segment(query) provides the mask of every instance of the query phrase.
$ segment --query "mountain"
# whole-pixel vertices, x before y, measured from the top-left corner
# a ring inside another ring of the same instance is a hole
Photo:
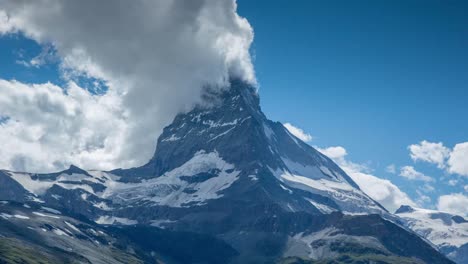
[[[0,196],[8,200],[50,207],[70,217],[87,220],[143,252],[136,257],[144,261],[155,256],[164,256],[168,263],[185,263],[189,262],[208,263],[305,263],[316,261],[339,263],[452,263],[425,241],[409,230],[399,225],[390,213],[364,193],[354,181],[330,159],[292,135],[281,123],[268,120],[260,109],[259,98],[255,88],[239,80],[232,80],[230,86],[220,90],[207,88],[204,94],[204,103],[188,112],[177,115],[172,123],[166,127],[158,140],[155,153],[148,163],[140,167],[110,171],[85,171],[73,166],[64,171],[50,174],[39,174],[5,171],[0,172],[0,180],[10,187],[0,189]],[[219,249],[218,255],[205,253],[210,247]],[[156,252],[148,257],[145,253]],[[177,243],[172,243],[176,238],[180,238]]]
[[[415,208],[408,206],[402,206],[394,213],[403,220],[404,225],[411,229],[421,236],[428,240],[438,247],[440,251],[447,255],[451,259],[458,263],[468,263],[468,221],[460,216],[438,211],[425,209]]]
[[[138,259],[131,254],[113,246],[115,239],[93,223],[87,223],[64,215],[59,211],[34,203],[19,203],[2,201],[0,205],[0,263],[85,263],[89,262],[96,263],[137,263]]]
[[[118,264],[141,263],[190,263],[190,260],[195,260],[200,263],[219,263],[235,255],[235,250],[221,240],[207,235],[184,232],[167,231],[151,226],[126,227],[102,226],[83,218],[66,216],[64,213],[35,202],[20,203],[8,201],[0,201],[0,263],[35,263],[39,264],[50,263],[94,263],[103,264],[114,263]],[[217,254],[211,254],[212,249],[216,249]]]
[[[117,170],[112,173],[123,176],[122,180],[131,182],[136,180],[155,179],[155,184],[162,187],[175,184],[180,187],[178,192],[170,191],[175,200],[168,200],[165,195],[164,201],[153,198],[155,204],[177,204],[182,207],[186,204],[202,204],[218,195],[204,191],[209,189],[215,192],[224,191],[224,196],[242,203],[242,200],[253,201],[260,196],[264,199],[273,201],[287,211],[301,211],[320,212],[343,211],[354,213],[380,213],[386,210],[362,192],[349,176],[327,157],[323,155],[291,134],[281,123],[268,120],[261,111],[258,96],[254,88],[238,81],[232,81],[230,89],[220,94],[207,92],[205,101],[210,107],[198,107],[191,111],[177,116],[171,125],[165,128],[158,141],[156,152],[151,160],[144,166],[128,170]],[[224,186],[205,186],[207,182],[219,183],[224,180]],[[190,178],[183,178],[184,174],[197,175]],[[214,180],[203,181],[210,178]]]

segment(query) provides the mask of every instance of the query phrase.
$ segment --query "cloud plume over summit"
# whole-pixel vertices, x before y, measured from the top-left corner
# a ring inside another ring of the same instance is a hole
[[[248,21],[237,14],[236,0],[210,1],[206,0],[110,1],[60,1],[56,0],[18,1],[1,0],[0,5],[0,34],[21,34],[43,45],[52,45],[59,57],[61,76],[70,83],[61,89],[65,91],[72,89],[72,93],[62,92],[53,85],[41,84],[32,85],[4,79],[0,86],[0,101],[7,102],[0,107],[0,115],[10,118],[0,126],[0,142],[8,141],[14,133],[37,133],[33,136],[25,135],[25,139],[36,138],[36,140],[14,139],[25,148],[7,152],[0,149],[0,158],[9,163],[0,165],[16,170],[48,171],[62,168],[69,162],[86,168],[109,169],[119,166],[129,167],[144,163],[154,151],[157,136],[161,130],[178,112],[187,110],[199,101],[202,88],[207,85],[221,86],[226,84],[230,77],[237,77],[252,83],[256,82],[249,49],[253,39],[253,31]],[[85,90],[78,92],[79,86],[74,82],[81,77],[95,78],[102,81],[107,87],[106,95],[95,95]],[[31,100],[28,109],[11,109],[16,100]],[[61,112],[47,111],[51,106],[74,109],[67,116]],[[48,161],[46,167],[43,160],[35,160],[40,154],[26,153],[27,149],[41,151]],[[117,125],[109,127],[101,123],[111,119]],[[69,137],[71,128],[78,130],[73,137]],[[85,160],[92,158],[97,162],[91,164]],[[20,87],[14,93],[12,85]],[[39,116],[34,119],[26,113]],[[46,135],[55,134],[53,140]],[[67,147],[57,149],[61,144]],[[47,118],[38,118],[46,114]]]

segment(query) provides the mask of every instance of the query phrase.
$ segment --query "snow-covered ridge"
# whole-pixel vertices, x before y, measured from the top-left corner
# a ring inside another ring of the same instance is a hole
[[[235,170],[234,166],[224,161],[217,152],[213,152],[207,153],[203,151],[199,151],[191,159],[181,166],[158,177],[136,183],[125,183],[115,181],[108,185],[101,197],[110,199],[117,203],[128,204],[139,201],[145,201],[160,205],[164,205],[172,207],[186,207],[192,205],[201,205],[205,204],[207,200],[216,199],[222,197],[221,191],[227,188],[237,180],[239,172]]]
[[[38,177],[34,177],[35,174],[12,172],[5,172],[8,174],[16,181],[22,185],[25,189],[34,194],[38,196],[42,195],[55,184],[65,189],[81,189],[85,191],[94,194],[96,193],[92,187],[93,184],[101,184],[109,179],[103,175],[105,174],[100,174],[101,177],[96,177],[92,175],[77,173],[73,173],[69,174],[65,173],[61,173],[57,178],[53,179],[42,179]]]
[[[322,230],[314,233],[307,234],[299,233],[289,238],[286,252],[284,253],[285,257],[294,256],[298,256],[304,258],[309,258],[316,260],[328,259],[337,256],[338,252],[333,251],[330,245],[339,241],[339,243],[353,243],[365,246],[375,249],[379,251],[387,252],[384,246],[376,238],[369,236],[354,236],[341,234],[339,229],[334,228],[326,228]]]
[[[364,193],[360,190],[350,185],[340,177],[336,177],[337,173],[332,172],[325,167],[299,166],[299,164],[288,161],[284,163],[292,166],[284,170],[279,169],[275,170],[270,168],[270,171],[283,183],[290,187],[331,198],[339,207],[338,211],[353,213],[387,213]],[[338,210],[317,202],[310,199],[305,199],[323,213],[328,213]]]
[[[468,221],[459,216],[457,216],[447,213],[433,210],[414,208],[407,206],[405,206],[396,211],[396,215],[403,219],[407,227],[411,229],[421,236],[427,239],[439,247],[450,246],[460,247],[461,246],[468,243]]]
[[[154,157],[143,167],[116,172],[121,178],[111,173],[101,172],[63,173],[52,179],[38,179],[29,174],[12,173],[11,176],[28,190],[38,196],[42,195],[55,185],[71,191],[78,190],[82,201],[86,201],[96,208],[109,212],[116,208],[135,206],[157,205],[178,208],[204,205],[210,200],[223,197],[223,190],[227,189],[240,177],[248,177],[249,181],[242,181],[243,187],[238,189],[245,191],[255,184],[263,184],[262,179],[269,177],[278,180],[281,187],[288,187],[285,201],[275,201],[292,210],[309,210],[329,213],[335,210],[352,213],[385,213],[384,209],[362,192],[352,180],[330,160],[291,134],[282,126],[267,119],[261,111],[258,98],[253,89],[241,85],[228,91],[220,97],[221,103],[212,108],[197,108],[177,116],[171,125],[165,128],[160,138]],[[273,168],[266,172],[258,173],[259,168]],[[59,202],[61,195],[55,193],[51,195]],[[311,194],[297,194],[294,189],[308,192]],[[274,196],[278,195],[274,187],[270,191]]]
[[[122,182],[118,176],[105,172],[93,171],[81,174],[75,173],[61,173],[55,178],[46,178],[34,177],[35,174],[7,172],[12,178],[23,186],[26,190],[39,197],[47,193],[49,189],[56,185],[68,190],[82,190],[81,199],[86,200],[92,195],[111,201],[117,204],[128,205],[134,202],[145,202],[172,207],[185,207],[191,205],[203,205],[208,200],[222,197],[221,191],[227,188],[237,180],[239,173],[232,164],[225,162],[216,151],[208,153],[204,151],[199,151],[188,161],[181,166],[170,171],[160,176],[134,183]],[[106,210],[110,210],[104,202],[96,203],[96,207]],[[59,195],[53,194],[54,199],[62,199]],[[101,222],[110,222],[103,218]]]

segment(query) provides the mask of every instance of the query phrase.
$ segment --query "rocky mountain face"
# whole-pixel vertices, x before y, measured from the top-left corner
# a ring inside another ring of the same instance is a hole
[[[468,263],[468,221],[460,216],[438,211],[409,207],[411,206],[402,206],[394,213],[402,219],[404,225],[411,229],[424,238],[428,240],[436,246],[439,250],[445,254],[451,259],[458,263]]]
[[[223,263],[223,260],[232,258],[236,253],[228,244],[221,240],[211,236],[187,232],[168,231],[150,226],[112,226],[101,225],[78,216],[67,215],[57,210],[47,207],[42,203],[32,202],[20,203],[9,201],[0,201],[0,263],[35,263],[40,264],[49,263],[56,264],[71,263],[126,264],[157,263]],[[216,249],[216,255],[211,251]]]
[[[36,174],[4,171],[0,173],[0,181],[8,188],[0,187],[0,199],[57,209],[64,215],[83,220],[115,238],[109,245],[142,262],[164,259],[168,263],[307,263],[313,261],[343,263],[452,263],[425,241],[412,232],[396,223],[393,216],[363,192],[351,178],[331,160],[294,136],[281,123],[269,121],[260,109],[258,96],[254,88],[238,80],[231,80],[231,86],[218,93],[207,88],[204,106],[195,107],[192,111],[178,115],[159,137],[156,151],[151,160],[141,167],[104,172],[100,171],[85,171],[73,166],[64,171],[50,174]],[[131,246],[123,249],[118,247],[120,240]],[[210,248],[219,249],[219,254],[207,253]]]

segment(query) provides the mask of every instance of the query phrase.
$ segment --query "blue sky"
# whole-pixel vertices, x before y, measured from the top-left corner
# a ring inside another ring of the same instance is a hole
[[[439,179],[446,173],[433,165],[422,162],[413,163],[409,155],[408,146],[424,140],[432,142],[442,142],[449,147],[468,140],[468,18],[468,3],[464,1],[337,1],[295,1],[288,5],[283,1],[253,1],[239,0],[239,13],[247,18],[255,30],[255,40],[252,48],[256,72],[261,86],[260,90],[262,107],[270,118],[294,124],[315,137],[310,144],[320,146],[342,146],[346,148],[350,159],[356,162],[368,164],[378,176],[390,179],[402,189],[415,197],[415,189],[422,182],[412,181],[384,171],[389,164],[400,166],[410,165],[427,175]],[[463,183],[454,187],[444,184],[445,180],[429,195],[435,201],[440,194],[454,191],[463,192]],[[445,177],[466,183],[465,178],[452,175]]]
[[[254,31],[254,42],[250,45],[251,32],[249,26],[238,21],[215,21],[221,35],[234,36],[248,45],[236,47],[235,41],[223,43],[237,52],[233,64],[251,65],[243,49],[250,47],[256,78],[259,82],[262,108],[270,119],[293,124],[314,137],[308,144],[324,149],[335,146],[343,147],[349,155],[335,158],[341,166],[357,168],[363,172],[391,181],[421,206],[435,208],[442,195],[462,195],[464,200],[458,200],[458,212],[466,213],[468,165],[468,145],[460,145],[468,140],[468,15],[468,3],[464,1],[313,1],[257,1],[238,0],[238,14],[247,19]],[[22,17],[25,23],[18,26],[22,32],[28,32],[32,40],[21,34],[0,34],[0,79],[28,84],[41,84],[50,82],[72,93],[67,97],[53,95],[47,103],[58,103],[60,109],[67,109],[68,104],[81,107],[78,112],[93,117],[92,122],[85,118],[63,122],[63,115],[49,116],[39,93],[37,102],[31,99],[32,110],[36,102],[38,119],[30,118],[30,109],[15,109],[14,93],[1,97],[12,104],[4,109],[12,115],[30,120],[20,127],[0,127],[0,140],[11,135],[46,122],[39,130],[52,136],[38,144],[29,142],[30,134],[16,143],[21,150],[35,149],[30,164],[22,158],[19,164],[26,168],[49,170],[72,163],[86,167],[99,163],[100,168],[110,168],[115,165],[132,166],[147,159],[154,147],[153,134],[179,109],[171,106],[191,102],[191,94],[176,89],[171,93],[152,89],[159,84],[175,83],[173,87],[184,86],[183,78],[190,84],[197,83],[197,72],[192,75],[193,69],[179,65],[195,65],[209,73],[225,62],[225,54],[218,58],[207,45],[197,46],[192,43],[210,43],[212,35],[200,37],[180,34],[185,38],[170,39],[179,33],[172,34],[170,29],[156,30],[145,26],[154,23],[154,17],[143,5],[137,16],[117,10],[109,10],[110,17],[102,17],[97,8],[84,22],[74,15],[74,8],[64,10],[68,15],[49,13],[56,9],[45,9],[31,17]],[[117,87],[124,79],[134,100],[120,100],[121,91]],[[91,92],[84,97],[69,87],[69,80]],[[71,146],[59,151],[55,145],[46,145],[58,137]],[[81,47],[87,48],[92,62],[73,53]],[[139,141],[132,146],[116,150],[115,142]],[[152,102],[156,107],[144,113],[141,102]],[[129,108],[136,122],[129,124],[129,116],[121,113]],[[116,122],[102,128],[101,122],[115,117]],[[415,171],[407,171],[408,177],[401,176],[404,166],[410,166]],[[178,20],[169,14],[167,25],[178,24]],[[84,125],[88,134],[71,130]],[[158,120],[159,126],[149,127],[145,124]],[[409,145],[414,147],[416,157],[411,158]],[[54,160],[49,167],[43,167],[44,160]],[[97,22],[101,27],[79,27]],[[80,154],[91,150],[93,159]],[[108,88],[112,92],[97,100],[94,95],[105,95]],[[8,122],[0,112],[0,123]],[[0,85],[14,86],[19,84],[7,82]],[[394,173],[387,169],[388,165],[394,165]],[[51,43],[60,46],[59,53]],[[217,73],[206,78],[217,79]],[[39,85],[38,90],[51,88]],[[4,18],[0,6],[0,21]],[[167,46],[165,40],[175,40]],[[141,154],[142,145],[148,148]],[[207,20],[218,18],[212,14]],[[232,25],[238,27],[230,33]],[[10,163],[0,160],[1,165]],[[29,155],[19,151],[20,156]],[[118,25],[123,30],[116,32]],[[40,63],[32,65],[34,59]]]
[[[49,81],[56,83],[62,83],[58,73],[58,67],[56,63],[48,63],[39,67],[26,67],[19,61],[28,61],[40,54],[43,48],[36,42],[30,39],[24,37],[21,35],[13,34],[11,35],[6,35],[1,37],[0,46],[0,66],[1,70],[0,74],[2,79],[15,79],[30,83],[41,83]]]

